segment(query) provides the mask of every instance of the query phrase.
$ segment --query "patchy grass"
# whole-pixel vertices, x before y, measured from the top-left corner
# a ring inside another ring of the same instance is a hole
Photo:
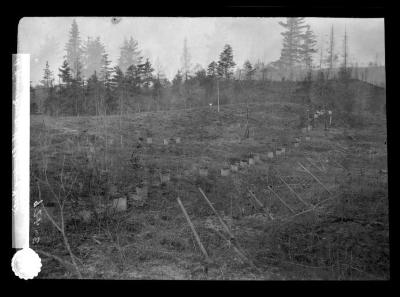
[[[208,108],[183,111],[148,112],[123,117],[121,129],[118,116],[99,117],[55,118],[40,116],[31,116],[31,202],[39,199],[39,192],[46,206],[57,205],[56,197],[64,201],[66,233],[83,278],[152,279],[389,279],[389,270],[387,176],[382,170],[387,170],[386,149],[386,124],[384,119],[366,118],[354,128],[337,124],[328,132],[320,125],[307,134],[312,138],[307,142],[299,127],[301,107],[295,104],[250,104],[250,139],[241,139],[245,131],[246,111],[244,106],[222,106],[220,114]],[[68,254],[59,232],[47,221],[42,221],[38,227],[41,241],[35,247],[69,262]],[[129,201],[127,212],[111,213],[105,210],[112,199],[128,196],[144,183],[148,185],[148,198],[144,201]],[[232,231],[241,250],[256,268],[241,260],[230,243],[224,239],[224,232],[218,220],[199,192],[200,186]],[[40,278],[66,278],[75,277],[72,271],[53,258],[41,256],[44,263]],[[246,159],[251,154],[259,154],[263,162],[242,168],[226,177],[220,175],[220,169],[233,161]],[[180,197],[213,263],[206,263],[176,200]],[[281,147],[286,147],[286,155],[268,159],[267,153]],[[296,214],[307,210],[314,204],[315,210],[296,216],[268,189],[268,185]],[[252,200],[249,189],[273,216],[274,221]],[[161,185],[159,173],[166,170],[171,174],[171,181]],[[308,168],[330,192],[325,189],[309,174],[300,168],[298,162]],[[83,210],[89,210],[93,217],[87,222],[78,214]],[[208,177],[199,176],[198,167],[208,167]],[[297,149],[292,143],[295,137],[303,138]],[[280,178],[286,182],[305,203],[294,195]],[[152,135],[153,145],[146,144],[147,135]],[[181,136],[181,144],[176,144],[171,138]],[[171,139],[169,146],[163,145],[163,138]]]

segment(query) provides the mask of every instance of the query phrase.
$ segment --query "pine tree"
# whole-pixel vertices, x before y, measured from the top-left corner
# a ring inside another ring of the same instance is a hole
[[[211,77],[213,78],[217,76],[218,72],[218,66],[217,62],[213,61],[208,65],[207,72],[207,76]]]
[[[70,85],[72,79],[71,70],[67,61],[68,60],[64,60],[62,65],[60,69],[59,67],[59,72],[60,72],[58,76],[59,76],[63,83],[68,86],[69,85]]]
[[[329,45],[327,49],[327,53],[326,62],[328,66],[328,78],[331,76],[337,60],[338,58],[337,54],[335,52],[335,48],[334,29],[332,24],[330,35],[329,44]]]
[[[96,71],[88,78],[87,83],[87,95],[86,93],[87,101],[87,105],[85,108],[86,113],[88,113],[94,115],[99,115],[101,110],[102,110],[101,89],[101,83],[98,79],[97,73]]]
[[[153,91],[152,96],[153,94],[153,99],[155,99],[156,100],[158,105],[161,103],[160,101],[163,87],[161,82],[160,77],[158,74],[157,77],[153,79]]]
[[[146,62],[142,64],[139,64],[138,66],[141,77],[141,83],[144,88],[148,89],[153,79],[153,75],[152,74],[154,70],[149,60],[150,59],[146,59]]]
[[[122,115],[123,108],[125,99],[127,94],[127,87],[125,75],[119,67],[120,66],[116,66],[114,69],[114,75],[112,79],[112,83],[114,96],[115,100],[113,103],[113,106],[109,106],[110,109],[117,110],[119,111],[120,115]]]
[[[309,24],[305,27],[307,28],[304,34],[303,35],[303,42],[301,45],[300,56],[301,54],[301,60],[304,64],[307,70],[310,71],[312,67],[313,61],[313,54],[317,52],[316,48],[315,47],[317,40],[316,42],[316,37],[312,30],[311,30]]]
[[[65,48],[66,52],[66,59],[71,69],[72,78],[77,79],[81,79],[82,57],[81,43],[78,26],[74,18],[72,24],[71,29],[69,34],[70,36]]]
[[[103,53],[101,61],[101,68],[99,72],[99,80],[103,82],[107,89],[108,88],[110,87],[112,71],[113,71],[111,67],[110,66],[111,62],[108,58],[108,54],[104,53]]]
[[[251,63],[247,60],[244,64],[243,67],[245,74],[247,80],[252,80],[252,78],[254,74],[256,69],[254,68],[253,67]]]
[[[181,59],[182,65],[182,71],[184,80],[187,80],[190,72],[191,62],[191,58],[187,45],[187,40],[185,37],[184,42],[184,44],[183,51]]]
[[[139,67],[135,66],[136,65],[131,65],[127,70],[125,74],[125,78],[129,94],[132,95],[138,93],[140,89],[142,81],[141,73]]]
[[[133,65],[137,65],[142,62],[141,61],[141,55],[140,57],[141,52],[138,48],[138,41],[137,41],[132,37],[131,36],[129,40],[125,39],[124,40],[122,47],[120,49],[120,55],[118,63],[118,65],[122,72],[126,72],[129,66]]]
[[[343,41],[343,55],[342,53],[343,60],[342,64],[340,68],[338,76],[339,76],[339,79],[344,80],[349,80],[351,75],[351,72],[349,68],[348,67],[348,38],[346,28],[345,31]]]
[[[223,51],[221,53],[219,58],[217,71],[219,76],[222,78],[229,79],[233,74],[233,69],[236,64],[233,60],[233,54],[232,47],[228,44],[227,43],[224,47]]]
[[[45,88],[46,94],[45,92],[46,95],[43,102],[44,112],[53,115],[57,114],[57,110],[59,109],[58,104],[58,99],[55,93],[55,89],[53,84],[54,80],[53,74],[50,68],[48,61],[46,61],[46,64],[44,69],[43,78],[41,81],[42,86]]]
[[[175,76],[172,81],[172,91],[178,95],[180,98],[181,94],[181,91],[183,78],[181,72],[178,70],[177,74]]]
[[[35,89],[32,85],[32,81],[30,81],[30,112],[31,114],[35,114],[35,113],[39,112],[39,107],[36,101],[36,93]]]
[[[84,77],[88,78],[92,76],[95,71],[98,75],[99,74],[103,65],[103,57],[105,53],[105,48],[101,41],[99,37],[92,39],[89,36],[83,47],[82,51],[83,55],[82,59],[83,69],[83,73]]]
[[[286,23],[282,22],[279,22],[280,25],[286,29],[286,31],[281,33],[283,37],[283,46],[281,52],[280,60],[280,64],[284,71],[289,71],[289,78],[292,79],[293,77],[293,68],[298,65],[301,60],[301,52],[302,50],[301,43],[303,35],[302,30],[306,27],[304,24],[304,17],[294,17],[290,18],[287,18]]]
[[[51,72],[50,67],[48,61],[46,61],[46,64],[44,70],[43,78],[41,81],[42,85],[46,88],[52,88],[54,80],[52,70]]]

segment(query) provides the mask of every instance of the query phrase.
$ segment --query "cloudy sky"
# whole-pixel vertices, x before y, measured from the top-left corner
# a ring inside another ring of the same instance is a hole
[[[191,57],[192,66],[199,64],[205,68],[212,60],[217,60],[224,45],[228,43],[233,47],[234,61],[241,67],[247,58],[252,62],[259,60],[267,63],[279,59],[282,41],[281,33],[284,29],[277,23],[285,18],[210,18],[142,17],[122,18],[118,24],[112,23],[110,17],[75,17],[83,41],[89,36],[94,37],[99,36],[105,45],[113,64],[117,62],[119,55],[119,49],[124,39],[131,36],[138,41],[144,57],[148,58],[171,79],[181,66],[181,58],[184,38],[186,37]],[[67,41],[73,18],[69,17],[26,17],[20,21],[18,34],[18,53],[31,53],[31,80],[35,83],[41,79],[45,62],[49,61],[50,66],[57,75],[65,53],[64,48]],[[384,19],[334,18],[306,18],[306,23],[310,24],[312,30],[316,33],[319,47],[327,48],[328,37],[332,24],[334,28],[337,52],[341,52],[343,36],[346,27],[349,38],[350,61],[363,65],[378,58],[379,63],[384,64]]]

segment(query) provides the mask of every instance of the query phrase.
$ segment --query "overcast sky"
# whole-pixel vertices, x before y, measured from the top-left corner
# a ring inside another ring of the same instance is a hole
[[[94,37],[99,36],[105,45],[110,58],[113,64],[117,62],[119,55],[119,50],[124,38],[132,37],[138,41],[144,57],[148,58],[171,79],[181,66],[181,58],[184,38],[186,37],[191,57],[192,66],[199,64],[205,68],[211,61],[216,60],[227,42],[233,47],[234,61],[241,67],[246,59],[255,62],[259,60],[267,63],[279,59],[282,42],[282,37],[280,33],[284,30],[278,23],[286,18],[219,18],[131,17],[122,18],[120,22],[116,24],[112,23],[110,17],[75,17],[83,41],[89,36]],[[31,80],[36,84],[41,78],[47,59],[56,75],[65,54],[64,48],[67,41],[73,18],[69,17],[26,17],[20,21],[18,34],[18,53],[31,53]],[[378,62],[384,65],[384,19],[332,18],[306,18],[306,21],[317,35],[318,47],[322,44],[326,50],[331,24],[334,28],[337,52],[341,52],[344,31],[346,26],[349,38],[350,61],[363,65],[378,58]]]

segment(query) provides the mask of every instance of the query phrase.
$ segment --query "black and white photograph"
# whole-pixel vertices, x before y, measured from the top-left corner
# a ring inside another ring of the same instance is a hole
[[[152,280],[390,280],[390,270],[385,48],[385,18],[329,17],[138,17],[30,16],[21,18],[18,27],[17,53],[25,57],[29,89],[28,135],[29,171],[29,191],[29,249],[41,263],[31,276],[40,279]],[[19,269],[15,259],[12,270]]]

